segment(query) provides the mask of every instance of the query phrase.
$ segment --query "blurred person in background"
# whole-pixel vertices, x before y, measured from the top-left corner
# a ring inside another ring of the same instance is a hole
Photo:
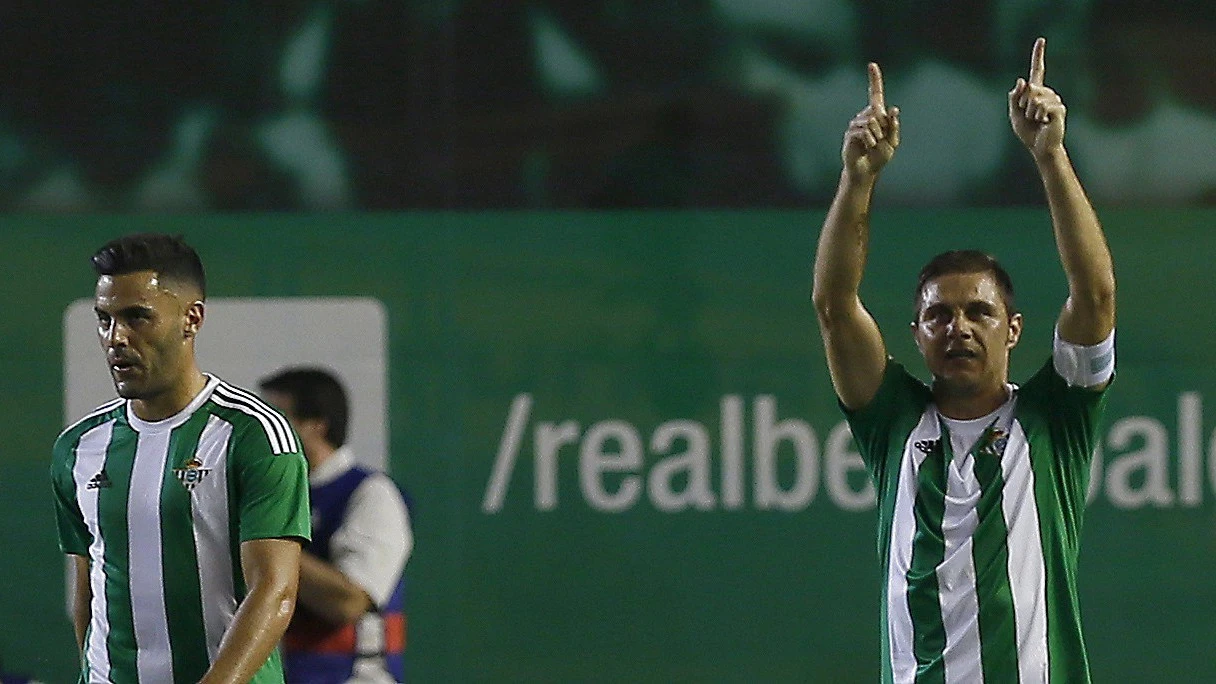
[[[1057,320],[1052,355],[1031,379],[1021,386],[1009,383],[1009,358],[1023,331],[1009,276],[991,256],[972,250],[946,252],[932,259],[920,273],[912,334],[933,378],[928,387],[889,357],[879,328],[858,295],[868,247],[870,204],[878,175],[900,144],[899,109],[886,107],[880,70],[870,63],[870,103],[851,122],[844,139],[839,190],[823,226],[815,259],[813,295],[833,386],[878,491],[879,545],[883,567],[883,681],[983,681],[1088,682],[1089,666],[1082,635],[1077,583],[1079,543],[1090,467],[1114,365],[1115,286],[1112,261],[1101,227],[1064,148],[1065,108],[1059,96],[1044,84],[1045,40],[1034,44],[1028,80],[1019,79],[1008,95],[1008,114],[1014,133],[1031,154],[1047,194],[1058,252],[1068,281],[1069,295]]]
[[[318,684],[402,682],[404,678],[405,621],[404,570],[413,545],[408,509],[401,491],[387,475],[357,465],[352,451],[346,446],[349,412],[346,391],[334,374],[318,368],[294,367],[281,370],[259,382],[264,396],[287,415],[300,436],[309,466],[314,537],[301,556],[298,608],[284,638],[286,680],[293,684]]]

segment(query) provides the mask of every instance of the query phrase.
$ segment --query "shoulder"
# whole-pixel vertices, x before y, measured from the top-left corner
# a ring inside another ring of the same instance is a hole
[[[1060,426],[1094,423],[1104,412],[1109,382],[1096,387],[1071,385],[1059,372],[1052,358],[1048,358],[1034,375],[1018,388],[1018,415],[1020,420]]]
[[[58,436],[55,442],[56,451],[74,444],[87,432],[98,426],[121,416],[126,404],[126,400],[119,398],[115,398],[95,408],[87,414],[65,428]]]
[[[851,419],[859,419],[876,418],[905,412],[920,413],[926,405],[932,401],[931,389],[922,381],[911,374],[903,365],[891,358],[888,358],[881,383],[874,396],[866,405],[854,410],[845,409],[846,415]]]
[[[915,376],[902,365],[893,359],[889,361],[887,371],[892,383],[897,383],[904,391],[919,400],[930,401],[932,396],[931,388],[923,381]]]
[[[250,443],[266,447],[273,454],[300,452],[299,442],[287,418],[253,392],[221,380],[215,387],[209,400],[220,417],[233,424],[234,436],[243,443]]]
[[[370,470],[359,487],[370,492],[376,492],[381,495],[397,499],[402,499],[402,494],[399,487],[394,480],[385,473],[377,470]]]
[[[395,512],[405,513],[408,508],[404,495],[401,489],[391,477],[382,471],[359,468],[365,475],[351,494],[351,505],[362,508],[373,508],[383,514],[389,514]]]

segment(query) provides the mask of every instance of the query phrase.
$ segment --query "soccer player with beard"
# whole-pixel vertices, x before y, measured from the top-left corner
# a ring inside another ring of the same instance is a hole
[[[96,330],[118,396],[67,428],[54,443],[51,473],[60,544],[75,566],[74,626],[82,654],[82,681],[177,682],[283,682],[282,664],[275,649],[293,613],[297,590],[301,544],[310,534],[307,468],[298,440],[286,418],[250,392],[202,372],[196,362],[195,341],[204,321],[206,279],[198,254],[180,238],[156,234],[122,236],[94,253]]]

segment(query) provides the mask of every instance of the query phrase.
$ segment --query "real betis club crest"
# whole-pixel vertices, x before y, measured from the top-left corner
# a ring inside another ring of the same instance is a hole
[[[976,450],[980,455],[999,458],[1002,457],[1008,442],[1008,433],[998,428],[994,425],[987,428],[978,441]]]
[[[189,493],[211,472],[211,468],[203,468],[202,462],[196,458],[194,458],[182,467],[173,469],[174,473],[179,480]]]

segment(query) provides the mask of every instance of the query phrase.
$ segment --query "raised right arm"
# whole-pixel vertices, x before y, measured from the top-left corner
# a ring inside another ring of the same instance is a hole
[[[877,324],[861,302],[859,289],[867,254],[871,198],[881,169],[890,160],[899,144],[899,112],[897,108],[886,109],[881,72],[875,63],[869,66],[869,104],[851,121],[842,146],[843,167],[839,187],[825,220],[816,251],[812,299],[816,310],[830,374],[836,393],[846,408],[855,409],[865,406],[875,395],[881,383],[887,356],[884,342]]]

